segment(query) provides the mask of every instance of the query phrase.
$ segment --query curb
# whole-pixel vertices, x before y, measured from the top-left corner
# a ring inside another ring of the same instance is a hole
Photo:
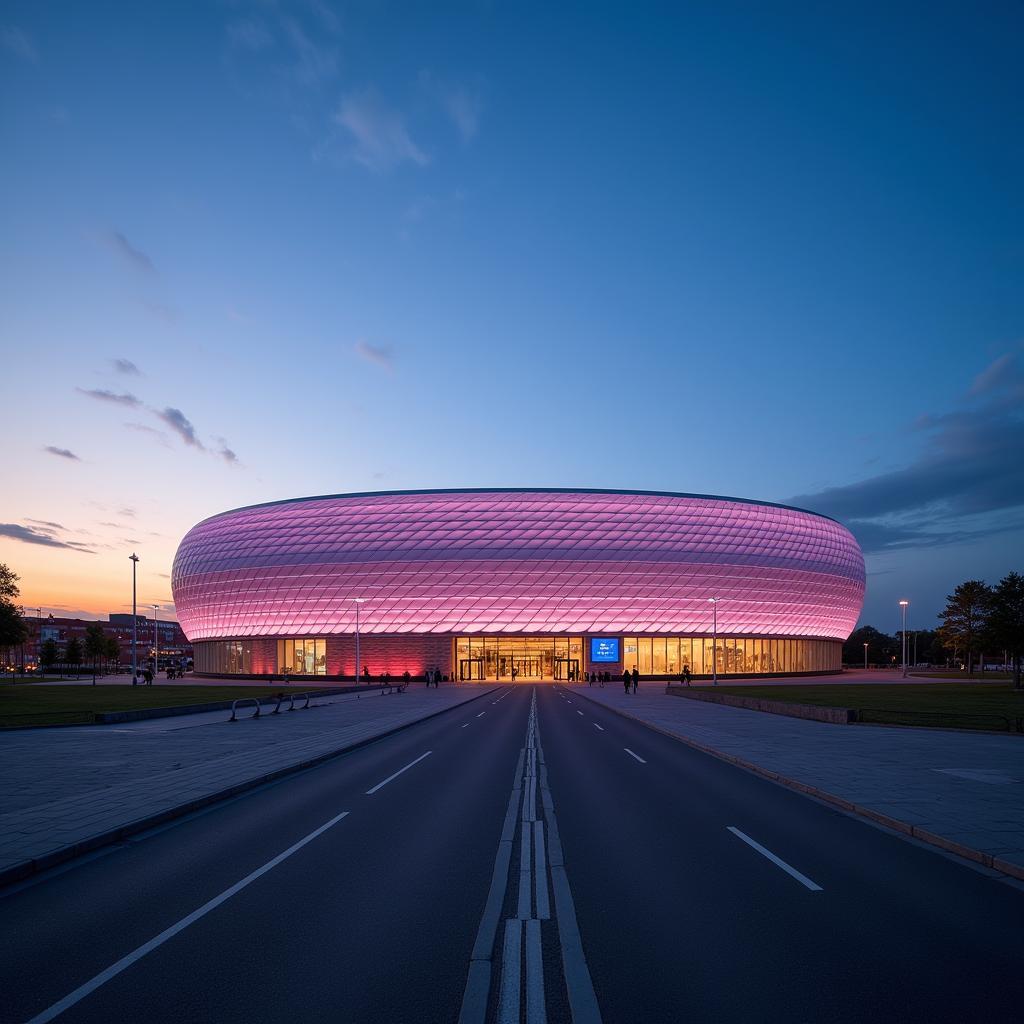
[[[245,792],[270,782],[321,764],[334,758],[369,745],[426,721],[469,704],[493,691],[497,687],[491,687],[459,704],[436,710],[425,716],[332,750],[244,781],[168,809],[137,819],[35,858],[31,858],[0,870],[0,888],[29,877],[85,854]]]
[[[1024,880],[1024,867],[941,836],[909,823],[855,803],[814,786],[772,771],[756,764],[646,721],[630,713],[587,697],[593,703],[676,741],[800,793],[813,797],[840,809],[880,824],[906,837],[910,837],[1017,879]]]

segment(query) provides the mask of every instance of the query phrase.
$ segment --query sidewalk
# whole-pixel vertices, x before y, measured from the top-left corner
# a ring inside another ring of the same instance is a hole
[[[164,819],[208,803],[229,791],[234,792],[377,738],[491,691],[488,686],[450,686],[428,690],[421,684],[403,693],[326,696],[312,709],[229,723],[225,712],[116,725],[5,733],[0,744],[0,775],[6,783],[0,792],[0,885],[42,869]]]
[[[762,773],[774,773],[799,787],[818,789],[828,799],[903,831],[1024,879],[1024,741],[1015,737],[934,730],[832,725],[666,696],[663,684],[641,684],[638,694],[625,696],[621,685],[609,684],[604,687],[574,687],[580,694],[696,745],[707,748]]]

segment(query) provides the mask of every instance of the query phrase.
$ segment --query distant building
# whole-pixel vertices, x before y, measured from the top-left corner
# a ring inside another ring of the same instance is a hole
[[[27,613],[25,620],[29,630],[29,639],[25,646],[25,663],[38,663],[41,644],[51,639],[57,644],[59,659],[63,659],[68,641],[75,636],[83,643],[87,627],[93,624],[94,620],[48,616],[41,619]],[[160,666],[192,660],[192,647],[177,621],[158,619],[156,625],[159,647]],[[131,664],[132,614],[111,613],[106,621],[98,620],[106,635],[117,640],[120,648],[119,663],[126,666]],[[154,621],[147,616],[137,615],[137,656],[140,664],[152,658],[154,643]]]

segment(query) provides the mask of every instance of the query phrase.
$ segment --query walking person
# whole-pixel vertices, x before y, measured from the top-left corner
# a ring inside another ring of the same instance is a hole
[[[632,684],[632,690],[634,694],[637,693],[638,686],[639,680],[639,673],[637,667],[633,667],[631,680]]]
[[[625,694],[627,695],[630,693],[631,679],[631,675],[629,669],[625,669],[623,673],[623,677]]]
[[[691,680],[691,675],[689,665],[684,665],[681,677],[681,681],[684,686],[689,687]]]

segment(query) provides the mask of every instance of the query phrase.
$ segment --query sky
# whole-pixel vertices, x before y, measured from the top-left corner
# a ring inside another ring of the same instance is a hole
[[[4,397],[0,559],[20,574],[27,608],[94,615],[131,609],[131,551],[139,552],[139,602],[173,616],[169,576],[176,544],[196,521],[231,507],[303,495],[427,487],[591,486],[710,493],[796,504],[840,519],[862,543],[869,573],[863,622],[896,630],[899,598],[910,599],[912,627],[929,628],[957,582],[1024,570],[1024,72],[1021,4],[594,4],[333,2],[8,3],[0,9],[0,350]]]

